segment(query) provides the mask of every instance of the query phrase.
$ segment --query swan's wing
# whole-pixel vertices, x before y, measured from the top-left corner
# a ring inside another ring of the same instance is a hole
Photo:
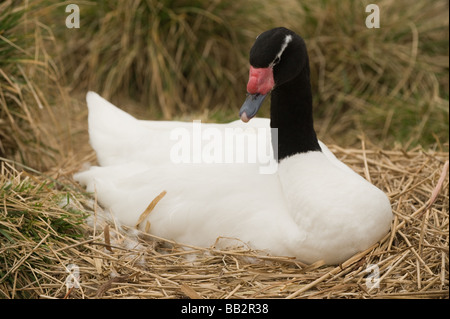
[[[254,157],[258,163],[272,157],[272,150],[270,142],[269,119],[253,119],[250,124],[246,124],[239,120],[225,124],[202,123],[198,121],[188,122],[166,121],[146,121],[138,120],[115,106],[95,93],[89,92],[87,96],[87,102],[89,110],[89,130],[90,142],[97,154],[98,161],[102,166],[118,164],[136,161],[152,165],[174,162],[181,162],[208,163],[212,161],[216,163],[230,163],[242,161],[242,158],[249,158],[248,162],[255,162]]]
[[[319,144],[323,153],[330,162],[339,168],[347,172],[358,175],[359,177],[359,174],[358,174],[345,164],[341,161],[336,158],[336,157],[329,149],[324,143],[319,140]]]
[[[142,214],[155,197],[165,190],[165,195],[141,224],[139,228],[144,229],[149,221],[149,232],[158,236],[197,246],[208,247],[214,244],[218,237],[239,238],[242,243],[277,254],[293,256],[304,237],[288,212],[277,175],[267,175],[259,174],[254,165],[242,164],[182,164],[178,165],[169,163],[151,167],[138,163],[130,163],[99,167],[93,167],[74,176],[75,180],[86,186],[88,191],[95,192],[99,202],[106,210],[111,212],[118,223],[134,227]],[[218,244],[219,246],[228,245],[227,240]]]

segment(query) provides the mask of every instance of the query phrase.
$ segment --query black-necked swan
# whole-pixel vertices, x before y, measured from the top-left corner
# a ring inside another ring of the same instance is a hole
[[[240,111],[241,120],[226,124],[211,124],[168,121],[140,121],[119,109],[92,91],[87,94],[90,143],[96,152],[99,164],[75,175],[75,179],[92,192],[96,192],[99,202],[114,215],[118,222],[134,227],[143,213],[155,197],[165,191],[166,193],[139,227],[157,236],[196,246],[228,245],[229,241],[217,238],[235,238],[254,249],[280,256],[292,256],[307,264],[321,260],[328,264],[340,263],[377,242],[389,231],[392,218],[390,203],[386,195],[335,157],[324,144],[318,141],[313,125],[309,61],[306,47],[302,38],[286,28],[275,28],[259,35],[250,51],[250,74],[247,88],[248,96]],[[269,92],[271,96],[270,119],[253,118]],[[273,158],[259,161],[264,152]],[[259,155],[244,153],[251,150]]]

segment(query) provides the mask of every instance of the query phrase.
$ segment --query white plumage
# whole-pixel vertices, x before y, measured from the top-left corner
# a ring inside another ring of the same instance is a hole
[[[276,174],[260,174],[258,163],[204,164],[187,163],[176,164],[171,160],[170,151],[177,142],[169,137],[175,128],[191,130],[193,123],[157,121],[141,121],[122,111],[95,93],[89,92],[87,96],[90,142],[96,153],[100,165],[76,174],[75,178],[91,192],[96,192],[100,203],[107,209],[111,210],[117,221],[133,227],[150,202],[165,189],[166,193],[147,218],[150,223],[150,232],[158,236],[184,243],[206,247],[213,245],[218,237],[236,238],[254,248],[274,255],[293,256],[306,263],[322,260],[329,264],[339,263],[376,242],[389,230],[392,216],[389,200],[385,194],[338,160],[334,156],[323,143],[319,143],[322,150],[296,154],[281,160]],[[202,124],[202,129],[213,128],[220,129],[250,126],[270,129],[268,119],[253,119],[248,125],[238,121],[227,124]],[[226,245],[230,242],[222,239],[219,244]]]

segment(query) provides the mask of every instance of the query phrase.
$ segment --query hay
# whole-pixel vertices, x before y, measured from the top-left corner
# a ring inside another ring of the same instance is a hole
[[[205,118],[227,121],[217,110],[235,105],[242,98],[235,83],[246,82],[245,57],[257,33],[272,26],[285,25],[304,34],[311,54],[312,85],[318,93],[319,136],[348,140],[342,145],[355,145],[352,130],[361,131],[387,146],[399,142],[407,149],[417,144],[443,146],[448,149],[448,2],[443,0],[430,4],[423,0],[412,6],[404,1],[383,1],[383,23],[391,22],[378,31],[366,29],[364,23],[346,23],[365,18],[359,4],[333,1],[326,5],[316,1],[279,3],[256,1],[259,13],[245,2],[237,6],[226,1],[206,5],[205,9],[218,8],[216,12],[187,16],[179,11],[169,17],[164,10],[155,10],[155,19],[138,18],[145,1],[139,1],[125,11],[115,5],[106,8],[107,18],[91,4],[83,4],[83,33],[62,27],[65,6],[47,6],[47,1],[35,0],[23,4],[8,0],[0,6],[0,31],[0,298],[393,298],[448,298],[448,169],[445,165],[449,152],[397,149],[384,152],[364,142],[360,149],[332,148],[341,159],[390,195],[395,217],[391,232],[377,244],[335,268],[319,262],[308,266],[286,257],[271,257],[244,247],[223,251],[212,248],[191,247],[118,226],[96,203],[95,195],[87,194],[73,182],[72,175],[83,162],[94,162],[95,154],[91,152],[86,156],[86,109],[82,98],[69,97],[65,74],[75,76],[67,81],[74,87],[102,86],[107,96],[120,92],[146,100],[167,118],[182,111],[184,117],[195,111],[205,111]],[[148,35],[146,22],[171,21],[166,18],[176,18],[171,28],[152,28],[164,33]],[[159,50],[161,46],[145,45],[149,40],[157,43],[166,38],[171,55]],[[118,52],[109,44],[121,43],[120,39],[137,49]],[[150,61],[171,60],[169,64],[160,63],[149,71],[144,66]],[[219,48],[233,48],[234,56]],[[248,8],[236,16],[235,8]],[[52,169],[44,174],[23,165],[40,170]],[[211,106],[212,101],[220,101],[222,105]],[[218,27],[212,36],[212,26]],[[152,203],[145,213],[151,213]],[[48,26],[40,22],[48,19]]]
[[[2,162],[0,189],[16,189],[9,196],[1,198],[0,233],[8,231],[10,238],[0,235],[0,297],[5,298],[29,297],[34,298],[259,298],[449,298],[449,286],[449,207],[448,152],[424,151],[418,148],[408,151],[398,150],[386,151],[364,145],[363,149],[345,149],[334,146],[330,147],[338,157],[387,193],[390,198],[395,217],[391,231],[381,241],[338,266],[328,266],[319,261],[307,266],[288,257],[269,256],[242,246],[226,250],[188,246],[116,225],[94,200],[76,190],[77,185],[71,181],[71,172],[50,174],[46,177],[21,171],[6,162]],[[68,214],[68,206],[73,212],[88,212],[92,215],[82,224],[70,223],[75,229],[64,235],[52,231],[54,222],[49,220]],[[5,217],[16,211],[47,215],[47,219],[37,217],[39,229],[45,230],[32,237],[19,236],[26,214],[14,223]],[[43,198],[61,197],[70,199],[70,204],[56,205],[41,198],[39,206],[31,199],[34,195]],[[49,179],[57,174],[59,183],[49,187]],[[18,186],[30,183],[27,196]],[[84,234],[81,238],[69,233]]]

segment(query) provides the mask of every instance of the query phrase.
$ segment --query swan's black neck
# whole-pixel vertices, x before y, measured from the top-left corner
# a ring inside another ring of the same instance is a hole
[[[278,156],[278,161],[293,155],[310,151],[321,151],[313,125],[312,100],[311,88],[309,74],[309,66],[307,62],[306,65],[300,73],[293,79],[275,88],[271,94],[271,128],[278,128],[278,142],[271,140],[274,147],[274,154]],[[278,144],[278,149],[275,147]]]

